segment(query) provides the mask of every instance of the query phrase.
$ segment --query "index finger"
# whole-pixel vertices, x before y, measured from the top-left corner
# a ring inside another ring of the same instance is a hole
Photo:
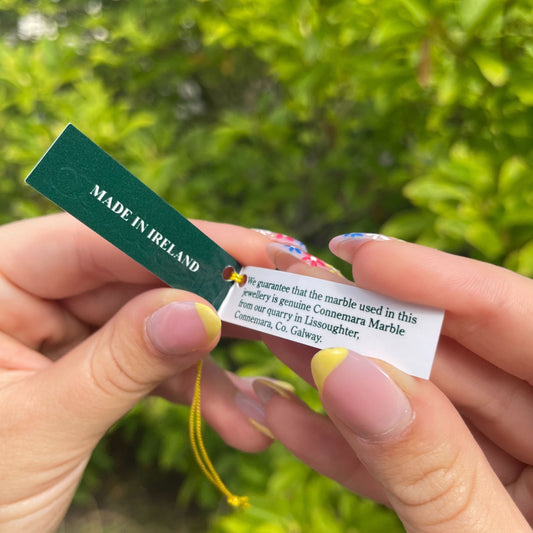
[[[111,282],[121,282],[148,285],[157,283],[158,278],[124,253],[68,214],[63,213],[39,218],[19,221],[0,228],[0,270],[14,284],[31,293],[44,298],[64,298],[85,292]],[[268,267],[272,265],[267,258],[264,249],[269,239],[255,232],[237,226],[197,221],[199,227],[241,263]]]
[[[440,308],[446,311],[442,333],[453,338],[473,352],[503,369],[521,378],[533,382],[533,359],[531,351],[533,336],[531,321],[533,314],[533,281],[501,267],[396,240],[366,240],[347,237],[336,237],[330,245],[333,252],[343,259],[352,263],[356,284],[360,287],[410,302]]]

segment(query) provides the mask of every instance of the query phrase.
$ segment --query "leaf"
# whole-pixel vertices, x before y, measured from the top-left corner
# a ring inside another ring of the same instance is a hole
[[[439,83],[436,88],[438,101],[439,105],[450,105],[454,104],[461,94],[464,89],[461,85],[461,81],[456,72],[450,69],[446,76]]]
[[[525,276],[533,277],[533,240],[522,247],[518,254],[517,268],[517,272]]]
[[[481,24],[490,12],[493,5],[497,3],[497,0],[461,0],[459,4],[459,8],[458,12],[461,25],[469,33]]]
[[[523,206],[516,206],[515,204],[510,212],[504,214],[499,220],[502,227],[511,229],[516,227],[521,226],[528,228],[533,228],[533,209],[529,206],[521,205]]]
[[[508,81],[510,73],[507,65],[495,54],[486,50],[477,50],[472,56],[484,77],[495,87],[501,87]]]
[[[413,26],[398,18],[386,19],[384,20],[374,28],[370,36],[370,41],[372,44],[377,46],[397,41],[413,34],[415,29]]]
[[[493,260],[500,256],[504,248],[502,239],[492,226],[483,221],[479,221],[468,226],[465,236],[467,242],[471,244],[475,248],[484,254],[489,260]]]
[[[498,185],[499,191],[503,194],[511,192],[520,181],[527,176],[528,167],[523,158],[518,156],[513,156],[505,160],[500,169]]]
[[[422,25],[427,23],[430,15],[430,12],[425,2],[421,0],[400,0],[400,1],[418,23]]]
[[[424,204],[428,202],[437,201],[443,201],[466,202],[471,196],[471,192],[468,187],[433,178],[421,178],[410,182],[404,189],[406,196],[416,203],[420,203]]]
[[[445,217],[441,216],[436,221],[435,226],[436,232],[440,235],[462,242],[464,241],[465,235],[469,225],[467,221],[462,220],[456,217]]]
[[[382,226],[381,230],[384,234],[389,235],[406,240],[415,240],[428,226],[432,224],[434,216],[430,213],[421,212],[417,210],[398,213],[391,218]]]
[[[529,80],[513,80],[512,89],[514,93],[525,106],[533,106],[533,79]]]

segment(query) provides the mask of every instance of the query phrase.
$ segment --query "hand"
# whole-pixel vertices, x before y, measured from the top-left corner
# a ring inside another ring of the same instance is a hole
[[[272,338],[265,341],[278,356],[312,383],[311,366],[329,420],[309,411],[301,402],[258,381],[256,392],[266,405],[266,423],[276,437],[311,466],[357,492],[394,507],[408,531],[514,531],[531,531],[526,521],[533,522],[533,416],[533,328],[533,281],[499,267],[394,240],[356,234],[332,240],[331,250],[352,265],[356,285],[409,302],[441,308],[447,311],[430,382],[413,378],[381,362],[373,361],[342,349],[321,351],[312,359],[314,350]],[[269,245],[276,267],[301,274],[325,276],[324,272],[301,263],[277,245]]]
[[[109,427],[138,401],[157,387],[160,394],[189,402],[193,385],[196,363],[207,355],[220,338],[220,321],[208,303],[194,294],[167,288],[153,275],[70,216],[62,214],[14,223],[0,228],[0,456],[0,529],[14,531],[54,531],[65,513],[94,447]],[[207,359],[202,385],[204,416],[228,443],[248,451],[263,450],[271,441],[251,425],[236,403],[240,388],[245,391],[250,386],[227,374]],[[196,222],[240,261],[266,267],[269,263],[264,252],[266,237],[241,228]],[[249,409],[261,407],[241,394]]]

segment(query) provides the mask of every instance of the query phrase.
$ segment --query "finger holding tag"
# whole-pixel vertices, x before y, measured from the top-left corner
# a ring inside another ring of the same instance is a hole
[[[339,283],[348,282],[341,272],[333,266],[319,258],[309,253],[294,246],[280,243],[270,243],[266,248],[266,253],[277,269],[297,274],[305,275],[337,282]]]
[[[34,219],[22,220],[5,225],[0,233],[0,270],[10,282],[21,289],[34,295],[53,300],[61,298],[62,304],[76,319],[94,326],[101,325],[111,318],[127,301],[148,289],[166,286],[163,281],[136,261],[68,213],[59,213]],[[194,220],[194,225],[220,244],[241,262],[271,268],[272,264],[264,249],[270,240],[252,230],[233,225]],[[257,333],[234,326],[230,326],[228,335],[259,339]],[[38,257],[39,261],[27,259]]]

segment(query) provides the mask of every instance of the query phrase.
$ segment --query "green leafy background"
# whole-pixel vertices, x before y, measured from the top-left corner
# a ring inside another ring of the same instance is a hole
[[[0,222],[52,212],[54,208],[22,183],[25,176],[68,121],[73,123],[185,215],[286,232],[306,242],[311,251],[344,269],[326,249],[329,237],[349,231],[376,231],[499,264],[529,276],[533,275],[533,134],[533,13],[527,0],[210,0],[133,0],[45,1],[0,0]],[[370,532],[403,530],[394,515],[316,475],[287,454],[278,443],[256,457],[230,450],[208,429],[206,440],[216,466],[235,492],[250,494],[255,505],[247,512],[230,513],[193,463],[186,434],[187,409],[150,398],[114,427],[96,450],[63,531],[207,531],[220,533],[259,532]],[[299,393],[313,408],[320,408],[315,394],[257,343],[224,342],[214,353],[220,363],[244,375],[265,374],[294,382]]]

